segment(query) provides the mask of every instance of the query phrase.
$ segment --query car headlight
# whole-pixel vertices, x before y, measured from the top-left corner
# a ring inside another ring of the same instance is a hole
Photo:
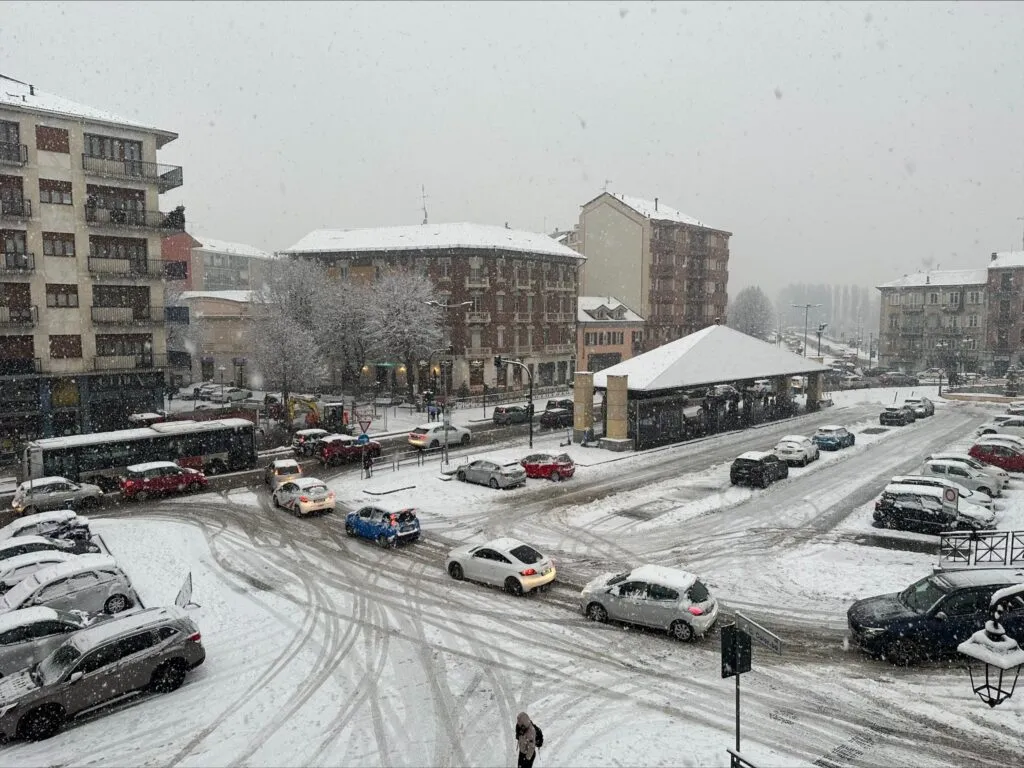
[[[869,639],[879,637],[887,631],[887,628],[881,627],[862,627],[859,633],[863,636]]]
[[[4,717],[9,713],[14,710],[19,706],[19,702],[14,702],[0,707],[0,718]]]

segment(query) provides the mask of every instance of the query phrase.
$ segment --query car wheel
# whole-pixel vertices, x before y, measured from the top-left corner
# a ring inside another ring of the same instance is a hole
[[[887,646],[884,652],[885,659],[896,666],[909,666],[913,664],[916,657],[912,646],[908,641],[902,640],[896,640]]]
[[[466,475],[464,471],[459,471],[457,474],[457,479],[462,482],[466,482]]]
[[[563,479],[562,478],[559,472],[556,471],[551,473],[550,478],[550,479],[555,482],[559,482]]]
[[[154,670],[149,685],[149,689],[158,693],[168,693],[174,691],[182,685],[185,679],[187,671],[186,665],[181,660],[172,660],[162,664]]]
[[[389,539],[385,534],[380,534],[377,539],[378,545],[382,548],[395,548],[397,544],[397,537]]]
[[[762,488],[767,488],[770,484],[770,479],[766,473],[759,478],[758,485]]]
[[[90,510],[97,509],[100,505],[99,497],[91,496],[82,499],[78,504],[79,507],[84,510]]]
[[[18,723],[17,730],[19,736],[30,741],[40,741],[56,735],[60,730],[64,721],[64,711],[57,705],[47,705],[31,711],[21,718]]]
[[[145,501],[149,497],[149,493],[145,491],[139,491],[133,496],[134,500],[139,501]]]
[[[189,485],[186,490],[187,493],[196,493],[200,492],[203,488],[201,483],[196,482]]]
[[[498,489],[499,487],[498,481],[495,478],[491,477],[488,484],[492,489]]]
[[[976,490],[979,492],[989,496],[993,496],[992,492],[989,488],[985,487],[980,487]]]
[[[691,625],[683,620],[676,620],[671,625],[669,631],[673,638],[682,642],[689,642],[693,640],[695,634]]]
[[[130,606],[130,602],[127,596],[121,594],[117,594],[108,598],[104,605],[104,612],[111,615],[122,612]]]
[[[586,614],[589,619],[599,623],[606,623],[608,620],[608,614],[606,609],[599,603],[591,603],[587,608]]]
[[[470,443],[470,439],[471,439],[469,434],[465,434],[467,435],[463,435],[460,441],[461,445],[467,445]]]
[[[799,463],[799,466],[804,467],[806,467],[809,461],[808,457],[804,456]]]
[[[24,516],[32,515],[37,513],[37,509],[33,506],[28,506],[23,509],[21,515]]]
[[[436,449],[440,446],[439,445],[438,441],[435,440],[430,443],[430,449]]]
[[[461,581],[464,577],[464,573],[460,563],[454,562],[449,565],[448,570],[450,577],[457,581]]]
[[[345,531],[348,536],[355,536],[356,532],[353,526],[346,520],[345,527]]]
[[[508,577],[505,581],[504,587],[506,592],[514,596],[521,596],[525,593],[523,587],[520,581],[514,577]]]

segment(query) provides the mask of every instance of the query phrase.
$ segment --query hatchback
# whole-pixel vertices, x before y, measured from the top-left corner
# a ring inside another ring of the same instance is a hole
[[[11,503],[12,510],[20,514],[30,514],[47,510],[77,508],[86,509],[95,508],[99,506],[103,492],[98,486],[86,483],[77,483],[63,477],[46,477],[23,482],[17,488]]]
[[[981,425],[978,429],[978,435],[999,434],[1008,434],[1020,437],[1024,437],[1024,416],[1012,416],[1012,417],[1004,419],[999,422],[992,422]]]
[[[524,468],[517,463],[501,463],[495,460],[479,459],[457,466],[455,474],[459,481],[487,485],[494,489],[506,489],[526,484],[527,474]]]
[[[956,462],[988,475],[1001,490],[1006,488],[1010,480],[1010,476],[1006,471],[984,463],[972,457],[968,453],[948,452],[941,452],[927,456],[926,461],[938,460]]]
[[[113,558],[107,555],[81,555],[71,561],[53,565],[29,575],[0,598],[0,614],[30,606],[41,605],[63,611],[80,610],[89,613],[97,613],[101,611],[112,614],[126,610],[134,604],[134,591],[128,578],[117,565]]]
[[[717,620],[719,609],[717,602],[696,575],[679,569],[653,565],[643,565],[629,571],[617,574],[607,574],[591,581],[581,590],[580,605],[583,614],[595,621],[603,622],[609,619],[666,630],[675,639],[686,641],[706,634]]]
[[[41,536],[46,538],[89,541],[92,537],[88,518],[78,515],[75,511],[67,509],[36,513],[22,517],[0,529],[0,541],[27,536]]]
[[[0,560],[0,594],[4,593],[28,576],[37,571],[47,567],[73,559],[77,555],[59,550],[39,550]]]
[[[277,489],[280,485],[291,480],[297,479],[303,476],[303,471],[301,466],[297,461],[288,459],[282,460],[275,460],[265,469],[264,476],[264,482],[269,485],[272,491]]]
[[[272,497],[274,504],[298,515],[303,516],[318,512],[322,513],[333,512],[335,508],[335,493],[328,488],[323,480],[311,477],[300,477],[280,484],[274,491]]]
[[[839,450],[848,447],[852,447],[855,443],[855,435],[849,431],[844,427],[836,425],[824,425],[817,430],[811,439],[816,444],[823,450]]]
[[[912,422],[912,420],[903,407],[887,406],[879,416],[879,423],[883,426],[904,426]]]
[[[571,457],[567,454],[536,453],[527,456],[520,460],[520,464],[525,470],[527,477],[549,479],[557,482],[573,476],[575,471],[575,466]]]
[[[880,527],[938,535],[943,532],[958,530],[980,530],[994,528],[994,513],[968,503],[960,503],[957,509],[946,507],[942,500],[943,489],[926,486],[889,484],[875,502],[873,519]]]
[[[574,412],[572,408],[552,408],[544,411],[539,418],[539,424],[542,429],[548,429],[567,428],[573,426],[574,420]]]
[[[750,451],[739,456],[732,464],[730,470],[730,480],[732,485],[743,484],[756,485],[762,487],[766,487],[776,480],[788,477],[788,465],[773,453],[761,451]]]
[[[296,430],[291,442],[291,446],[294,453],[298,456],[310,456],[314,454],[318,447],[319,440],[331,434],[326,430],[318,428]]]
[[[1012,446],[992,443],[977,443],[968,450],[970,456],[982,462],[1002,469],[1008,472],[1024,472],[1024,450]]]
[[[504,406],[496,406],[493,411],[492,416],[493,423],[497,425],[509,425],[515,423],[526,423],[529,419],[529,410],[527,406],[519,405],[506,405]]]
[[[86,627],[91,622],[79,613],[59,612],[47,607],[35,606],[0,615],[0,677],[5,677],[35,665],[66,640],[70,634]]]
[[[375,541],[382,547],[394,547],[401,543],[409,543],[419,539],[421,532],[420,523],[416,508],[407,508],[393,511],[373,506],[367,506],[346,514],[345,529],[347,534]]]
[[[919,417],[926,417],[934,415],[935,409],[934,405],[927,397],[921,397],[904,399],[904,405],[908,406],[914,410],[915,416]]]
[[[788,464],[796,464],[800,466],[805,466],[810,462],[818,459],[820,455],[818,446],[808,438],[800,435],[785,435],[778,443],[773,450],[776,456]]]
[[[446,445],[450,446],[457,445],[468,445],[471,440],[470,430],[453,424],[433,423],[426,423],[415,428],[409,433],[408,440],[409,445],[421,449],[436,449]]]
[[[971,468],[959,462],[953,461],[931,460],[926,462],[921,466],[920,474],[954,482],[970,490],[992,497],[1001,495],[1001,484],[994,482],[988,474]]]
[[[205,474],[196,469],[184,468],[171,461],[156,461],[128,466],[124,475],[119,479],[121,495],[125,499],[141,501],[152,496],[173,493],[186,493],[204,490],[208,484]]]
[[[456,548],[449,552],[446,563],[446,571],[455,580],[467,579],[504,588],[510,594],[521,595],[539,588],[547,587],[557,576],[555,562],[533,547],[517,539],[506,537],[492,540],[480,545],[469,545]]]

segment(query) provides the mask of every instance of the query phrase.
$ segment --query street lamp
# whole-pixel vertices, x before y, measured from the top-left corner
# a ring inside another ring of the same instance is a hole
[[[805,311],[805,332],[803,350],[803,356],[806,357],[806,352],[808,340],[808,328],[809,308],[817,308],[823,306],[820,304],[816,304],[808,303],[806,304],[792,304],[792,308],[803,308]]]
[[[218,369],[220,379],[221,391],[221,401],[224,402],[224,374],[226,370],[226,367],[222,365]]]
[[[1006,701],[1012,696],[1024,658],[1024,651],[1014,639],[1007,636],[1000,620],[1004,610],[1004,601],[1024,593],[1024,583],[995,591],[990,601],[991,618],[986,622],[985,628],[976,632],[958,646],[958,651],[973,660],[967,664],[973,690],[983,702],[993,708]],[[976,682],[973,662],[981,663],[985,669],[983,682],[980,668]],[[1012,681],[1008,676],[1012,672]]]
[[[947,343],[944,341],[937,342],[935,347],[939,354],[939,363],[938,367],[939,371],[938,378],[938,390],[937,395],[941,398],[942,392],[942,385],[943,367],[946,363],[945,351],[947,347]]]
[[[494,360],[495,368],[500,369],[505,365],[509,364],[518,366],[526,371],[528,375],[529,387],[528,421],[529,425],[529,447],[533,449],[533,420],[534,414],[533,391],[533,377],[531,368],[520,361],[495,355]]]
[[[821,355],[821,341],[823,333],[828,326],[828,323],[820,323],[817,330],[817,355],[820,359]]]

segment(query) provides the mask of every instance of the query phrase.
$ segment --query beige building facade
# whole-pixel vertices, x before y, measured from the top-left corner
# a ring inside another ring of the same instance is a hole
[[[577,369],[595,372],[629,359],[641,349],[645,323],[643,318],[613,297],[602,297],[580,296],[578,300],[577,331]]]

